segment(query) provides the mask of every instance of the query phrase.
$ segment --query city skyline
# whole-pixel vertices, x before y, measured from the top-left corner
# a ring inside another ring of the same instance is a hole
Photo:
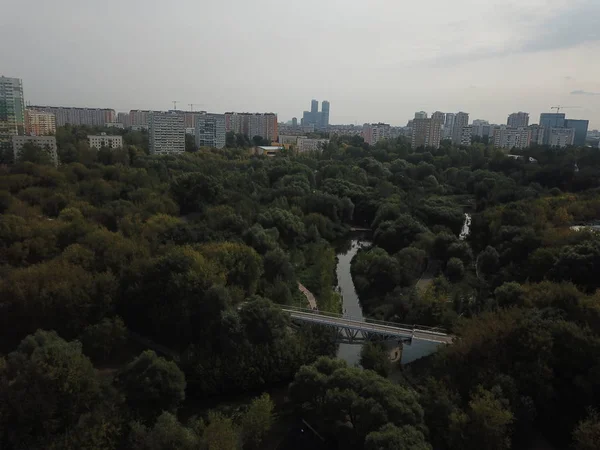
[[[109,107],[121,112],[131,109],[168,110],[176,99],[185,110],[190,102],[199,108],[220,113],[227,111],[274,111],[285,121],[298,116],[311,98],[327,99],[336,107],[331,111],[330,124],[380,122],[401,125],[416,111],[469,111],[471,116],[503,124],[507,111],[528,111],[534,117],[556,105],[581,106],[570,116],[589,119],[591,128],[600,128],[600,66],[594,56],[600,48],[600,38],[595,20],[600,14],[600,1],[576,0],[566,3],[553,0],[491,0],[475,8],[466,0],[449,3],[436,0],[426,4],[382,1],[373,4],[349,0],[343,4],[311,0],[290,4],[284,15],[275,1],[213,3],[210,7],[188,0],[180,0],[172,4],[157,4],[148,9],[142,1],[96,3],[71,0],[9,2],[3,9],[2,34],[11,44],[0,47],[3,74],[22,78],[30,101],[36,104]],[[285,27],[256,27],[259,19],[264,23],[286,23]],[[295,63],[273,66],[270,62],[291,57]],[[201,58],[196,58],[199,42],[215,42],[202,48]],[[21,35],[22,23],[37,32]],[[64,21],[66,10],[74,20]],[[368,64],[359,56],[369,54]]]

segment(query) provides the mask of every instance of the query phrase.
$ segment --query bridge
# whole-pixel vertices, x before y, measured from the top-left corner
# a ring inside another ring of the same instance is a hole
[[[311,323],[329,327],[335,329],[337,333],[338,343],[360,343],[368,341],[389,341],[410,342],[414,340],[427,341],[442,344],[450,344],[455,337],[446,333],[439,328],[400,324],[369,319],[364,319],[338,314],[309,309],[286,306],[281,309],[289,314],[293,322],[301,323]]]

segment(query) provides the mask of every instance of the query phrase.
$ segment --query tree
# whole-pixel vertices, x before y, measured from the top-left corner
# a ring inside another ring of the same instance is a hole
[[[125,343],[127,336],[127,329],[119,316],[112,318],[105,318],[99,323],[86,327],[81,337],[81,341],[83,345],[84,353],[95,360],[104,361],[108,359],[121,345]]]
[[[573,432],[573,443],[575,450],[595,450],[600,448],[600,417],[596,411],[591,410],[586,418],[579,423]]]
[[[383,344],[371,342],[368,342],[362,346],[361,352],[360,363],[363,368],[374,371],[383,377],[387,377],[392,369],[388,352]]]
[[[210,412],[208,416],[208,424],[205,429],[204,434],[204,439],[207,445],[207,450],[236,450],[239,448],[240,440],[239,431],[234,425],[232,420],[216,412]]]
[[[416,239],[418,235],[428,230],[411,216],[407,214],[402,214],[394,221],[385,221],[381,223],[374,233],[374,243],[391,253],[395,253],[402,249],[411,245]]]
[[[175,363],[158,356],[151,349],[142,353],[118,372],[115,380],[116,384],[126,397],[126,401],[132,410],[142,417],[150,418],[155,417],[162,411],[174,412],[185,398],[185,376]]]
[[[9,448],[48,448],[51,442],[76,425],[82,416],[100,403],[102,399],[100,385],[93,366],[87,357],[82,354],[79,342],[66,342],[55,333],[40,330],[22,340],[15,352],[10,353],[4,364],[0,363],[0,442],[6,442]]]
[[[491,392],[480,387],[471,397],[467,412],[453,412],[450,418],[451,441],[453,449],[476,450],[484,448],[492,450],[508,450],[511,446],[511,425],[513,421],[513,414],[507,406],[505,400],[498,398]]]
[[[453,282],[458,282],[463,278],[465,273],[465,269],[462,261],[457,258],[453,257],[449,259],[449,260],[446,266],[446,274],[449,280]]]
[[[46,165],[54,165],[55,163],[51,155],[50,151],[46,149],[30,143],[26,143],[21,150],[19,155],[18,162],[29,162],[37,164]]]
[[[386,424],[381,429],[372,432],[367,435],[364,446],[365,450],[431,450],[431,446],[426,441],[423,433],[412,426],[406,426],[398,427],[392,424]]]
[[[485,250],[478,255],[476,265],[477,265],[478,273],[482,276],[486,278],[493,276],[496,272],[498,268],[499,264],[499,255],[495,248],[488,245]]]
[[[142,422],[132,422],[129,440],[132,450],[163,450],[167,449],[188,450],[198,450],[201,446],[201,438],[194,430],[183,426],[172,413],[164,411],[157,419],[152,428],[148,428]]]
[[[266,393],[252,401],[248,409],[244,414],[241,420],[241,431],[244,442],[253,448],[258,448],[264,437],[271,427],[273,422],[273,414],[274,404],[269,395]]]

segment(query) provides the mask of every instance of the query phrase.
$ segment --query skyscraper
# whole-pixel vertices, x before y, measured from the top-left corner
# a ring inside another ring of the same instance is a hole
[[[149,136],[149,149],[151,154],[180,153],[185,152],[185,134],[184,119],[182,115],[170,113],[158,112],[153,112],[149,114],[148,122]]]
[[[10,148],[12,141],[12,136],[25,134],[25,107],[22,80],[18,78],[12,78],[0,76],[0,145],[6,148]]]
[[[564,128],[565,114],[563,113],[541,113],[540,116],[539,125],[547,129],[552,128]]]
[[[565,119],[565,128],[575,129],[575,135],[573,145],[578,146],[585,146],[585,145],[589,123],[589,120]]]
[[[507,126],[510,128],[528,127],[529,123],[529,113],[518,111],[520,112],[510,114],[507,119]]]
[[[292,125],[293,127],[297,127],[298,126],[298,122],[296,117],[293,117],[292,120]]]
[[[463,133],[463,128],[468,127],[469,117],[469,113],[460,112],[455,115],[452,134],[452,143],[460,146],[461,142],[465,142],[465,139],[466,133]]]
[[[322,105],[321,110],[322,108],[321,117],[321,128],[323,129],[327,129],[329,125],[329,115],[330,105],[329,101],[326,100],[322,102]]]
[[[318,111],[318,103],[320,103],[316,100],[314,98],[311,102],[311,113],[316,115],[316,114]]]
[[[195,126],[195,142],[198,147],[212,147],[220,149],[225,147],[226,138],[225,115],[219,114],[201,114],[196,117]]]
[[[426,119],[428,116],[427,112],[423,111],[418,111],[420,112],[415,112],[414,117],[414,119]]]

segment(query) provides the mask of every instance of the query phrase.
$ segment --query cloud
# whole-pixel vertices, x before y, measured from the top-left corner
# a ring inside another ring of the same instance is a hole
[[[570,92],[570,95],[577,95],[592,96],[596,96],[600,95],[600,92],[593,92],[581,90],[575,90]]]
[[[572,48],[581,45],[600,41],[600,28],[597,23],[597,19],[600,15],[600,2],[596,0],[573,0],[572,2],[551,11],[545,17],[529,14],[526,10],[518,11],[508,17],[499,17],[498,28],[504,27],[505,32],[503,42],[496,42],[492,45],[485,45],[465,51],[441,54],[428,62],[435,66],[452,65],[517,54],[534,53]]]

